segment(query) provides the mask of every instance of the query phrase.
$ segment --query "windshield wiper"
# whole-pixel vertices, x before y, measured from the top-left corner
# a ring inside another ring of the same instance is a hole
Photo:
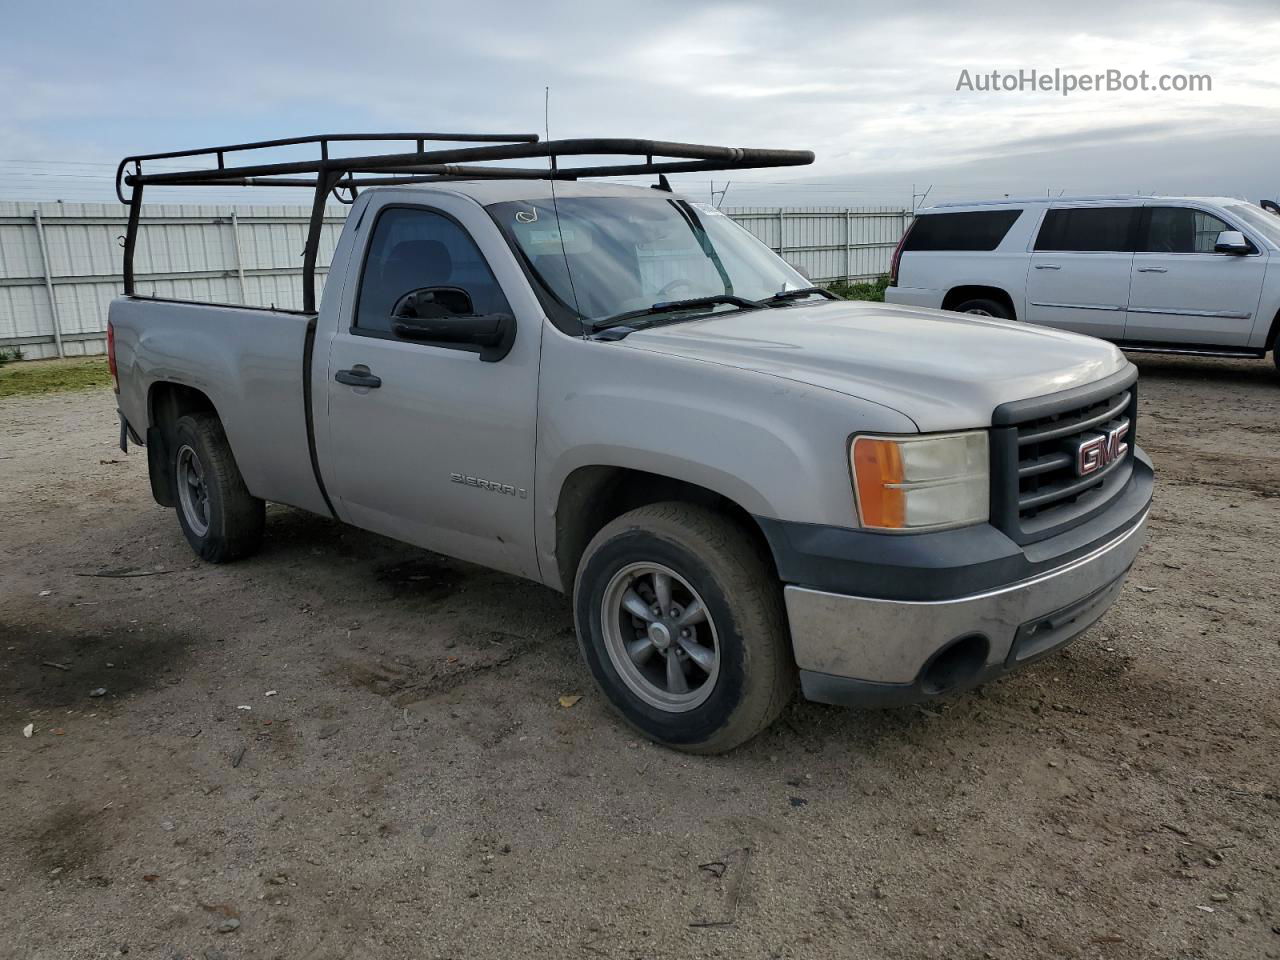
[[[756,309],[762,306],[760,302],[732,295],[714,295],[710,296],[656,303],[647,308],[623,313],[595,321],[590,326],[592,332],[629,324],[629,322],[640,318],[721,305],[731,305],[743,309]]]
[[[781,305],[798,299],[816,294],[820,294],[830,300],[839,299],[836,295],[823,288],[814,286],[785,290],[757,302],[767,305]]]

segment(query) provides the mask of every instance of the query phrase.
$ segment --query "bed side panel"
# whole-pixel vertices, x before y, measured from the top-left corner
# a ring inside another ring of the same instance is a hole
[[[148,397],[152,387],[162,380],[185,385],[205,393],[219,414],[240,470],[251,493],[264,499],[290,504],[323,514],[328,512],[315,479],[310,458],[303,392],[304,349],[310,316],[304,314],[123,297],[109,307],[121,384],[120,407],[139,434],[151,425]]]

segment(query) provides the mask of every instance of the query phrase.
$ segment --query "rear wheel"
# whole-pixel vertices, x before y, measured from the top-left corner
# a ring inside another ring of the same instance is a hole
[[[951,308],[955,312],[1006,319],[1013,319],[1012,314],[1008,307],[998,301],[988,298],[974,298],[962,302]]]
[[[229,562],[255,553],[261,544],[265,523],[265,502],[249,494],[237,466],[220,422],[213,414],[198,413],[181,417],[176,423],[173,461],[177,517],[188,541],[199,557],[214,563]]]
[[[726,752],[755,736],[778,716],[795,689],[795,669],[789,645],[779,584],[754,541],[731,520],[704,507],[672,502],[638,508],[609,523],[588,545],[576,578],[574,601],[578,636],[585,660],[604,693],[626,720],[650,738],[677,749],[701,753]]]

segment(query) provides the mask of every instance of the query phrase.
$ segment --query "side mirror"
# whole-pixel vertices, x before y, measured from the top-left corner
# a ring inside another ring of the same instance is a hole
[[[1250,253],[1252,248],[1242,232],[1234,230],[1227,230],[1219,233],[1214,246],[1214,252],[1237,255],[1246,255]]]
[[[476,316],[443,315],[434,317],[399,317],[393,320],[392,332],[402,339],[439,344],[478,347],[481,361],[495,362],[506,356],[514,342],[515,318],[507,312]]]
[[[465,290],[455,287],[427,287],[412,291],[399,298],[393,306],[391,329],[398,338],[435,344],[478,347],[480,360],[491,362],[502,359],[510,351],[515,336],[515,319],[511,314],[497,313],[476,316],[470,295]]]
[[[441,286],[421,288],[405,294],[398,299],[391,310],[394,319],[406,319],[429,318],[449,316],[469,316],[474,314],[474,308],[470,295],[462,288]]]

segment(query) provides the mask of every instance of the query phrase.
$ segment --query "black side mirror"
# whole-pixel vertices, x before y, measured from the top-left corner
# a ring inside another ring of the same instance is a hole
[[[506,312],[484,315],[398,318],[393,321],[392,332],[402,339],[448,345],[458,345],[479,348],[479,358],[483,361],[494,362],[506,356],[514,342],[515,318]]]
[[[412,291],[399,298],[393,307],[391,329],[396,336],[402,339],[445,345],[454,345],[478,348],[480,360],[492,362],[504,358],[514,342],[515,318],[503,312],[476,316],[470,295],[459,287],[427,287]]]
[[[462,288],[441,286],[416,289],[405,294],[398,299],[393,307],[392,316],[396,319],[430,318],[448,316],[469,316],[474,314],[474,308],[470,295]]]

